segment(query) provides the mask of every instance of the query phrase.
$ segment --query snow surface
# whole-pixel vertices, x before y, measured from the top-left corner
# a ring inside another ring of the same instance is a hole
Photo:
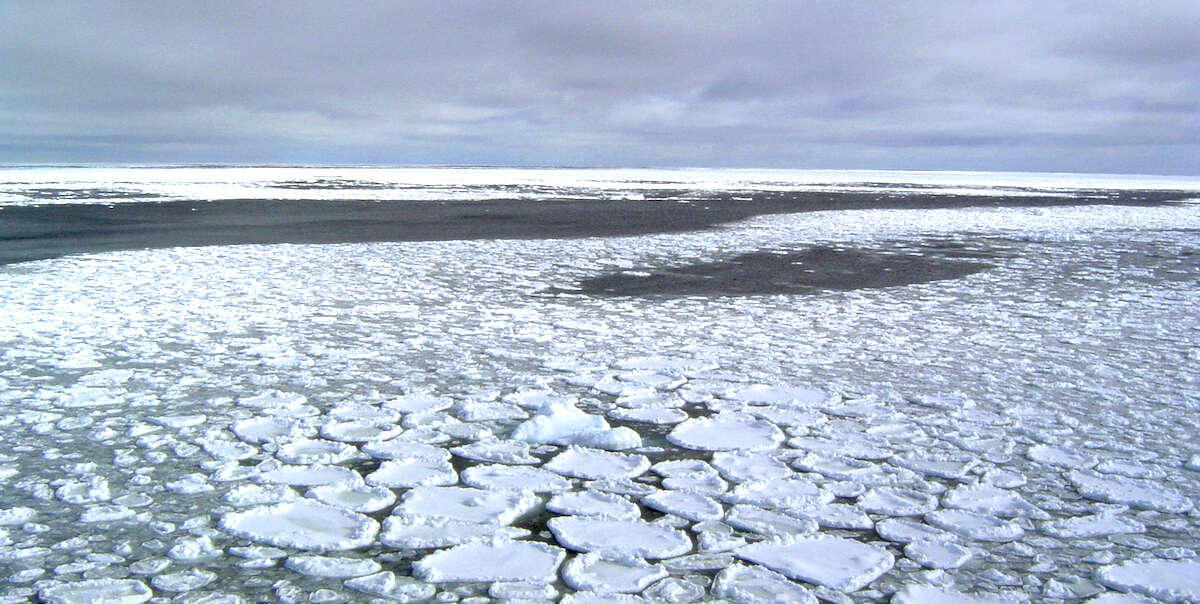
[[[0,267],[0,482],[5,494],[0,509],[0,600],[311,601],[535,599],[658,601],[846,601],[1195,601],[1200,448],[1197,444],[1200,270],[1196,262],[1200,203],[1165,206],[1013,207],[839,211],[763,216],[703,232],[554,241],[475,241],[214,247],[91,254]],[[984,195],[1074,197],[1074,186],[1169,188],[1197,183],[1137,178],[966,174],[637,171],[286,169],[0,169],[0,204],[147,202],[174,198],[537,199],[633,198],[675,191],[680,202],[753,191],[852,190],[879,196],[955,190]],[[960,254],[991,266],[969,277],[900,287],[779,295],[599,299],[547,290],[610,271],[644,272],[812,246],[919,257]],[[564,427],[577,420],[598,429],[591,441]],[[414,561],[435,573],[414,578],[399,569]],[[542,560],[528,568],[504,567],[509,559]],[[797,543],[824,543],[819,557]]]

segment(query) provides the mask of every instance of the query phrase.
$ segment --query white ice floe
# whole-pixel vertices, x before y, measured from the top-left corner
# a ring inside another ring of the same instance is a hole
[[[883,480],[884,474],[883,468],[879,465],[871,462],[848,457],[825,454],[809,453],[790,462],[792,467],[798,470],[818,473],[835,480],[869,482],[875,482]]]
[[[517,539],[528,536],[530,531],[513,527],[504,527],[493,524],[434,519],[416,516],[392,516],[384,519],[379,540],[385,545],[399,549],[424,549],[450,547],[473,541],[498,537]]]
[[[534,416],[517,427],[511,435],[511,439],[535,443],[545,443],[563,445],[577,445],[610,450],[621,450],[634,448],[641,445],[641,437],[635,432],[626,427],[612,428],[603,417],[586,413],[577,408],[571,400],[550,400],[537,410]]]
[[[370,486],[358,484],[339,483],[333,484],[319,485],[311,488],[306,492],[306,496],[331,505],[362,513],[372,513],[387,508],[395,502],[396,497],[394,492],[389,488],[378,486]]]
[[[845,529],[852,530],[870,530],[874,524],[871,520],[862,510],[854,505],[832,503],[813,509],[794,512],[798,515],[811,518],[816,521],[823,528]]]
[[[264,485],[246,484],[238,486],[226,493],[224,499],[228,504],[240,507],[277,503],[298,499],[299,495],[291,487],[281,484]]]
[[[643,474],[650,466],[648,459],[641,455],[625,454],[580,447],[571,446],[553,458],[542,467],[567,476],[591,480],[607,478],[632,478]]]
[[[274,456],[284,463],[301,465],[324,464],[336,464],[351,458],[357,453],[357,448],[349,444],[319,439],[301,439],[281,444]]]
[[[1061,447],[1040,444],[1029,447],[1026,454],[1032,460],[1042,463],[1073,469],[1089,469],[1099,464],[1099,459],[1094,454],[1076,450],[1071,450]]]
[[[1146,526],[1139,521],[1114,513],[1101,513],[1091,515],[1074,517],[1043,523],[1040,528],[1045,533],[1052,536],[1067,539],[1087,539],[1111,535],[1146,533]]]
[[[1185,513],[1194,508],[1193,501],[1185,495],[1159,482],[1100,474],[1089,471],[1076,470],[1068,473],[1068,478],[1085,498],[1104,502],[1122,504],[1141,509],[1149,509],[1169,513]]]
[[[768,508],[774,508],[792,511],[811,510],[832,502],[835,496],[829,491],[803,478],[785,478],[741,483],[720,497],[724,501],[730,503],[746,503]]]
[[[670,408],[641,407],[639,408],[617,408],[607,412],[608,417],[615,420],[660,425],[676,424],[688,419],[688,414],[680,409]]]
[[[259,416],[239,421],[234,424],[231,429],[242,440],[253,444],[265,442],[290,441],[301,439],[311,435],[315,432],[314,428],[300,422],[284,418]]]
[[[455,403],[451,399],[439,396],[433,396],[426,394],[408,394],[384,403],[387,408],[402,413],[421,413],[429,411],[442,411],[450,408]]]
[[[601,593],[639,593],[658,580],[668,575],[667,570],[660,564],[650,564],[636,558],[614,558],[595,553],[576,556],[563,567],[561,575],[565,584],[575,590],[590,591]]]
[[[436,588],[429,584],[407,576],[397,577],[392,571],[382,571],[377,573],[345,580],[343,584],[346,588],[379,597],[385,601],[408,602],[417,602],[426,601],[434,596]],[[302,597],[302,591],[297,596]]]
[[[584,552],[596,552],[608,555],[652,559],[668,558],[688,553],[692,548],[692,543],[685,533],[671,528],[638,520],[619,520],[593,517],[569,516],[549,519],[547,525],[559,543],[572,550]]]
[[[818,389],[775,385],[758,384],[726,393],[725,398],[753,405],[769,405],[807,407],[818,406],[831,400],[831,396],[827,393]]]
[[[942,529],[936,528],[923,523],[901,518],[888,518],[875,523],[875,531],[883,539],[891,542],[905,544],[917,541],[952,541],[958,539],[955,535]]]
[[[735,555],[744,560],[765,566],[790,578],[825,586],[837,590],[850,592],[859,590],[891,569],[895,558],[883,548],[853,540],[829,536],[813,536],[755,543],[735,550]]]
[[[351,484],[361,484],[363,480],[360,474],[351,469],[339,466],[327,465],[315,465],[311,466],[283,466],[262,472],[257,475],[257,479],[261,482],[269,484],[279,484],[310,487],[319,485],[344,483]]]
[[[320,432],[323,437],[336,441],[352,443],[363,443],[368,441],[389,439],[403,432],[403,428],[394,424],[365,420],[350,420],[348,421],[331,421],[326,423],[321,427]]]
[[[764,535],[786,537],[816,533],[820,525],[812,518],[794,516],[745,504],[733,505],[726,515],[724,522],[735,528]]]
[[[361,448],[364,453],[378,459],[421,459],[434,461],[441,460],[449,460],[451,456],[450,452],[444,448],[417,442],[394,438],[389,440],[375,440],[363,444]]]
[[[904,488],[884,486],[871,489],[858,498],[857,505],[866,512],[886,516],[919,516],[937,509],[938,501],[936,497],[927,493]]]
[[[1171,603],[1200,602],[1200,561],[1192,560],[1176,560],[1146,559],[1129,561],[1118,564],[1101,567],[1096,573],[1097,580],[1109,587],[1123,591],[1129,591],[1153,597]]]
[[[818,600],[808,589],[793,582],[783,575],[759,566],[747,566],[739,564],[732,564],[717,574],[712,587],[712,595],[742,604],[776,604],[782,602],[801,604],[817,604]]]
[[[954,480],[964,480],[971,471],[980,464],[979,459],[972,455],[941,452],[937,453],[919,452],[921,453],[909,453],[898,455],[892,458],[892,463],[903,468],[926,475]]]
[[[318,556],[314,555],[292,555],[284,563],[285,567],[297,573],[313,577],[334,578],[344,579],[369,575],[381,571],[380,564],[371,559]]]
[[[350,550],[372,544],[378,532],[379,524],[369,517],[337,507],[309,500],[290,502],[255,508],[242,512],[231,512],[224,515],[221,521],[221,528],[235,536],[266,544],[303,550],[322,551]]]
[[[409,488],[419,486],[438,486],[451,485],[458,482],[458,475],[448,461],[442,460],[417,459],[392,459],[384,461],[377,470],[369,474],[365,478],[366,484],[391,488]]]
[[[546,509],[552,512],[565,515],[592,516],[614,519],[634,520],[641,517],[641,510],[636,504],[618,495],[591,490],[586,490],[557,494],[546,503]]]
[[[483,489],[495,489],[526,490],[539,493],[567,491],[572,487],[571,481],[558,474],[539,468],[524,466],[514,466],[499,464],[475,465],[462,473],[462,480],[465,485]]]
[[[691,492],[667,490],[655,493],[646,497],[641,500],[644,505],[652,509],[671,514],[696,522],[707,520],[719,519],[725,514],[722,506],[712,498]]]
[[[958,544],[942,540],[919,540],[908,543],[903,550],[906,557],[926,568],[935,569],[954,569],[960,567],[973,557],[973,553],[970,549]]]
[[[821,454],[845,456],[870,461],[881,461],[892,457],[892,451],[869,439],[857,438],[839,434],[836,438],[825,436],[801,436],[788,439],[788,445],[793,448]]]
[[[486,440],[452,448],[450,451],[457,456],[475,461],[508,464],[524,464],[529,465],[541,463],[541,460],[532,455],[528,444],[520,441],[496,439],[498,440]]]
[[[1024,529],[1016,522],[1008,521],[988,515],[963,510],[943,509],[928,513],[924,517],[928,523],[967,538],[979,541],[1007,542],[1019,539],[1024,535]]]
[[[448,487],[422,486],[410,490],[404,494],[402,502],[393,510],[393,514],[404,516],[417,516],[427,518],[479,523],[507,524],[531,510],[539,501],[531,491],[489,491],[466,487]]]
[[[983,484],[957,486],[943,495],[942,502],[945,507],[961,509],[1005,518],[1026,517],[1039,519],[1048,517],[1046,513],[1031,504],[1018,494],[1011,491]]]
[[[152,590],[141,581],[126,579],[96,579],[90,580],[50,585],[39,590],[38,595],[41,600],[49,604],[93,604],[102,602],[106,604],[138,604],[150,600],[153,596]]]
[[[189,569],[191,570],[157,575],[151,579],[152,587],[158,590],[173,593],[180,593],[193,591],[216,581],[218,575],[214,572],[202,569]]]
[[[712,451],[753,450],[775,449],[784,439],[784,435],[774,424],[745,413],[727,412],[708,417],[690,419],[678,425],[666,437],[672,443],[688,449]]]
[[[712,464],[725,479],[735,483],[776,479],[788,477],[795,474],[787,465],[764,452],[718,452],[713,454]]]
[[[948,588],[922,584],[909,584],[894,594],[891,601],[894,604],[1012,604],[1023,600],[1013,597],[983,594],[968,594]]]
[[[551,582],[556,581],[558,568],[565,556],[565,552],[560,548],[541,543],[498,540],[494,542],[477,542],[464,544],[428,555],[413,564],[413,573],[417,578],[431,583],[492,581]]]

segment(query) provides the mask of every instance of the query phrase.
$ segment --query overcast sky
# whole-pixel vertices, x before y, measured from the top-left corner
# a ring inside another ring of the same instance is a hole
[[[1014,170],[1200,174],[1200,3],[1193,0],[1140,2],[1056,1],[759,2],[483,1],[139,2],[0,0],[0,162],[199,162],[696,166]]]

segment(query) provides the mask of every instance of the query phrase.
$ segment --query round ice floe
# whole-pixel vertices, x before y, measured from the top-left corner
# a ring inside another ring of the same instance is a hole
[[[941,452],[937,453],[921,452],[923,453],[907,453],[893,457],[891,462],[902,468],[926,475],[953,480],[962,480],[979,464],[979,460],[972,455]]]
[[[463,484],[477,488],[488,489],[528,490],[535,492],[556,492],[569,490],[573,485],[570,481],[557,474],[542,469],[525,466],[512,466],[497,464],[475,466],[465,470],[462,475]]]
[[[1085,452],[1047,445],[1039,444],[1030,447],[1027,452],[1027,456],[1034,461],[1074,469],[1088,469],[1097,465],[1100,461],[1095,455]]]
[[[394,459],[385,461],[380,465],[378,469],[365,477],[367,484],[392,488],[409,488],[417,486],[450,485],[458,482],[458,476],[449,462],[444,460],[410,459],[400,460]]]
[[[37,515],[37,511],[32,508],[26,507],[13,507],[0,509],[0,526],[8,526],[25,524],[32,521]]]
[[[680,409],[664,408],[617,408],[607,413],[608,417],[614,420],[662,425],[675,424],[688,419],[688,414]]]
[[[287,485],[279,484],[275,485],[241,485],[229,491],[224,498],[228,504],[240,507],[277,503],[298,499],[299,495]]]
[[[800,511],[811,510],[832,502],[834,498],[833,494],[809,481],[800,477],[741,483],[721,498],[728,503],[746,503],[768,508]]]
[[[689,419],[678,425],[666,437],[672,443],[689,449],[715,451],[744,450],[762,450],[776,448],[784,439],[784,435],[774,424],[743,413],[721,413],[711,417]]]
[[[413,564],[413,574],[421,580],[432,583],[454,582],[508,581],[540,582],[549,583],[557,580],[557,571],[566,554],[560,548],[541,543],[518,541],[469,543],[431,554]]]
[[[399,413],[395,410],[364,404],[350,404],[339,406],[329,410],[328,417],[339,420],[350,420],[367,421],[383,423],[395,423],[399,418]]]
[[[284,564],[286,568],[303,575],[316,577],[344,579],[369,575],[380,571],[380,565],[371,559],[331,557],[310,555],[296,555],[288,558]]]
[[[516,405],[508,403],[496,403],[465,401],[457,404],[454,411],[455,415],[462,421],[469,422],[524,420],[529,417],[528,412]]]
[[[624,519],[629,520],[641,518],[641,511],[637,505],[618,495],[591,490],[558,494],[545,505],[548,511],[565,515],[594,516],[613,519]]]
[[[421,459],[434,461],[439,460],[449,460],[451,456],[450,452],[444,448],[421,443],[398,439],[391,439],[366,442],[362,447],[363,452],[377,459]]]
[[[405,493],[402,501],[392,513],[399,515],[410,515],[428,518],[480,523],[507,524],[529,511],[537,504],[538,500],[533,493],[526,491],[487,491],[475,488],[422,486],[412,489]]]
[[[518,426],[513,432],[511,438],[519,441],[565,445],[578,445],[613,450],[634,448],[641,445],[641,437],[628,428],[612,429],[603,417],[586,413],[578,408],[569,399],[549,402],[540,408],[534,416]]]
[[[202,569],[189,569],[191,570],[157,575],[151,580],[151,584],[155,589],[168,592],[179,593],[193,591],[211,583],[217,579],[216,573]]]
[[[559,401],[568,401],[572,399],[548,390],[522,390],[522,391],[511,393],[501,398],[505,402],[515,404],[525,408],[537,410],[541,408],[547,404]]]
[[[300,500],[274,505],[255,508],[242,512],[227,513],[222,519],[221,526],[224,530],[236,536],[258,542],[283,547],[317,551],[331,551],[355,549],[373,543],[379,528],[378,523],[369,517],[337,507],[309,500]]]
[[[302,405],[306,403],[307,399],[304,395],[297,393],[291,393],[274,390],[269,390],[255,396],[240,398],[236,404],[246,407],[261,409]]]
[[[878,487],[868,491],[858,498],[857,505],[866,512],[886,516],[918,516],[935,510],[938,506],[937,498],[929,494],[917,491],[895,487]]]
[[[335,464],[348,459],[357,453],[357,449],[345,443],[316,439],[301,439],[281,445],[275,454],[276,458],[285,463],[302,465],[321,464]]]
[[[725,398],[750,404],[806,407],[820,405],[830,400],[830,395],[818,389],[773,385],[755,385],[726,393]]]
[[[248,458],[259,453],[258,449],[246,443],[232,440],[214,439],[205,439],[196,442],[202,447],[204,451],[217,460],[228,461],[235,461]]]
[[[403,396],[385,403],[386,408],[402,413],[414,413],[440,411],[447,409],[453,405],[453,400],[448,398],[421,394],[412,394]]]
[[[691,375],[716,369],[718,365],[714,362],[698,359],[658,356],[641,356],[620,360],[613,365],[617,368],[623,370],[637,370],[652,371],[669,375]]]
[[[1024,535],[1024,530],[1016,522],[1006,521],[992,516],[961,510],[951,510],[943,509],[931,512],[925,515],[925,520],[935,526],[974,540],[983,541],[1004,542],[1017,540]]]
[[[346,588],[375,596],[385,601],[408,602],[419,602],[428,601],[436,592],[436,588],[424,582],[405,576],[397,577],[392,571],[382,571],[371,575],[344,580],[343,584]]]
[[[740,530],[758,533],[763,535],[784,537],[811,534],[818,531],[819,526],[815,519],[789,515],[779,512],[764,509],[750,505],[741,504],[732,506],[726,515],[724,522],[729,525]]]
[[[1041,527],[1042,532],[1052,536],[1067,539],[1085,539],[1118,534],[1134,534],[1146,532],[1146,526],[1136,520],[1115,514],[1102,514],[1075,517],[1043,523]]]
[[[894,594],[891,600],[892,604],[1012,604],[1021,600],[1016,598],[1001,596],[967,594],[953,590],[953,589],[922,584],[909,584]]]
[[[140,581],[133,580],[98,579],[53,585],[42,588],[38,593],[40,599],[49,604],[89,604],[102,602],[108,604],[137,604],[148,601],[154,595],[149,587]]]
[[[824,454],[809,453],[791,462],[792,466],[798,470],[818,473],[835,480],[865,480],[876,479],[882,476],[882,468],[876,464],[854,458]]]
[[[942,502],[946,507],[966,510],[1005,518],[1022,517],[1042,518],[1047,517],[1045,513],[1028,502],[1016,493],[989,485],[975,484],[977,485],[961,485],[947,492],[943,497]]]
[[[917,541],[952,541],[958,539],[955,535],[946,531],[928,525],[923,523],[905,519],[889,518],[875,523],[875,532],[883,539],[895,543],[905,544]]]
[[[321,435],[325,438],[341,442],[360,443],[375,440],[383,440],[391,438],[401,433],[403,429],[393,424],[387,423],[368,421],[350,420],[352,421],[334,421],[324,424],[321,428]]]
[[[953,569],[961,566],[971,559],[973,555],[970,549],[951,542],[935,540],[919,540],[907,544],[904,549],[905,556],[926,568],[935,569]]]
[[[797,512],[797,514],[814,519],[823,528],[859,530],[867,530],[873,528],[873,522],[862,510],[852,505],[831,503],[814,509]]]
[[[312,428],[294,420],[276,417],[253,417],[236,422],[233,426],[233,432],[239,438],[249,443],[269,442],[302,438],[313,433]]]
[[[308,490],[306,496],[331,505],[362,513],[372,513],[383,509],[393,504],[396,498],[395,494],[391,489],[379,486],[371,486],[341,483],[335,484],[319,485]]]
[[[1166,472],[1161,468],[1153,465],[1145,464],[1127,460],[1110,459],[1100,462],[1095,468],[1096,471],[1107,474],[1115,474],[1131,478],[1150,479],[1160,479],[1166,476]]]
[[[518,539],[530,535],[528,530],[511,527],[501,527],[496,525],[409,516],[392,516],[384,520],[379,540],[385,545],[399,549],[419,549],[442,548],[479,540],[490,540],[496,538]]]
[[[744,408],[745,412],[780,426],[789,427],[816,427],[828,422],[828,418],[817,410],[771,405],[765,406],[752,406]]]
[[[859,590],[892,568],[895,558],[883,548],[848,539],[828,536],[813,536],[755,543],[735,550],[735,555],[744,560],[765,566],[790,578],[850,592]]]
[[[271,484],[282,484],[294,486],[313,486],[342,483],[361,484],[363,479],[358,473],[348,468],[337,466],[316,465],[312,466],[282,466],[278,468],[260,473],[256,478],[261,482]]]
[[[643,505],[661,512],[672,514],[695,522],[719,519],[725,514],[722,506],[710,497],[683,491],[660,491],[642,499]]]
[[[131,518],[137,514],[134,510],[124,506],[100,504],[90,506],[81,513],[79,520],[85,523],[96,523],[111,522]]]
[[[572,446],[557,455],[544,465],[546,469],[563,475],[591,480],[606,478],[632,478],[640,475],[648,469],[650,464],[647,458],[641,455],[624,454],[585,448]]]
[[[638,593],[657,580],[667,576],[667,571],[659,564],[649,564],[637,558],[610,559],[596,553],[590,553],[574,557],[563,569],[562,574],[564,583],[573,589],[592,591],[603,593]]]
[[[506,464],[511,465],[524,464],[528,465],[540,463],[539,459],[531,454],[529,445],[524,442],[509,440],[487,440],[453,448],[449,450],[456,456],[475,461]]]
[[[1084,498],[1105,502],[1122,504],[1141,509],[1149,509],[1169,513],[1186,513],[1194,507],[1193,501],[1183,494],[1162,483],[1146,480],[1105,475],[1089,471],[1071,471],[1068,477]]]
[[[712,465],[728,480],[735,483],[785,478],[795,473],[784,463],[763,452],[754,453],[750,452],[718,452],[713,455]]]
[[[788,440],[788,445],[793,448],[820,454],[844,456],[871,461],[880,461],[890,458],[892,454],[888,449],[867,439],[851,438],[847,435],[841,434],[837,438],[804,436],[795,437]]]
[[[1175,603],[1200,601],[1200,561],[1192,560],[1174,560],[1149,559],[1128,561],[1120,564],[1101,567],[1096,574],[1097,578],[1102,584],[1115,589],[1143,594],[1165,601]]]
[[[639,520],[617,520],[591,517],[569,516],[549,519],[547,525],[559,543],[572,550],[586,552],[597,552],[613,556],[636,557],[655,559],[672,557],[688,553],[693,548],[690,539],[682,532],[668,527]]]
[[[734,564],[718,573],[713,583],[712,592],[714,596],[744,604],[774,604],[780,602],[787,602],[799,604],[817,604],[818,600],[804,587],[797,584],[780,574],[759,566],[749,566]]]

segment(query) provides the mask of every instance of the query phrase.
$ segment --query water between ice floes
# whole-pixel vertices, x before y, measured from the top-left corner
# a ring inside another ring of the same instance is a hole
[[[1200,364],[1199,206],[1177,207],[867,211],[764,217],[705,233],[564,241],[494,241],[177,249],[81,256],[0,268],[0,493],[0,599],[163,601],[451,601],[492,598],[689,602],[707,598],[921,602],[1014,599],[1194,601],[1200,599],[1198,538]],[[538,293],[602,271],[661,261],[684,263],[815,243],[856,246],[937,235],[972,246],[987,238],[994,268],[950,282],[815,295],[601,300]]]

